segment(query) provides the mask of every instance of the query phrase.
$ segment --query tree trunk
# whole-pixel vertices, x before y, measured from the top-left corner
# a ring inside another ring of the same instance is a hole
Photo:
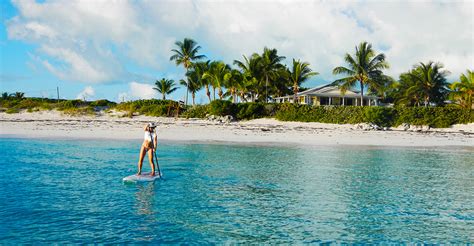
[[[244,96],[244,93],[242,92],[240,92],[240,97],[242,102],[246,102],[246,100]]]
[[[186,94],[185,103],[186,107],[188,105],[188,101],[189,87],[188,80],[186,80]],[[185,69],[186,67],[186,75],[188,72],[188,68],[186,65]]]
[[[297,102],[297,100],[298,86],[296,82],[295,83],[293,86],[294,97],[293,95],[294,102],[292,102],[296,104]]]
[[[192,92],[192,105],[195,106],[195,92]]]
[[[210,91],[209,92],[209,87],[206,83],[205,87],[206,89],[206,94],[209,100],[209,104],[211,102]]]
[[[361,90],[361,101],[360,106],[363,106],[364,102],[363,104],[363,100],[364,90],[363,83],[361,80],[360,84]]]
[[[268,75],[264,76],[266,77],[266,95],[265,102],[268,103]]]
[[[162,100],[166,100],[165,93],[163,93],[162,96]]]
[[[215,88],[216,87],[212,86],[213,92],[213,100],[215,100]]]
[[[221,101],[223,98],[223,93],[221,87],[218,87],[218,95]]]

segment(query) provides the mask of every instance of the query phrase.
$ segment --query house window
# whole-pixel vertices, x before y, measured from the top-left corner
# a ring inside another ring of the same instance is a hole
[[[354,98],[345,98],[345,105],[352,106],[356,105],[355,104],[355,102]]]
[[[320,97],[320,105],[329,105],[329,98],[327,97]]]
[[[305,97],[304,96],[300,96],[299,99],[300,99],[300,103],[303,104],[305,103]]]

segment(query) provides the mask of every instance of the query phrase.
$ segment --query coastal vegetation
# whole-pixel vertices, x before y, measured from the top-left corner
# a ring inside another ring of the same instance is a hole
[[[239,120],[267,117],[274,117],[280,120],[331,123],[357,123],[368,122],[383,126],[395,126],[405,123],[417,125],[428,125],[432,127],[446,127],[453,124],[474,122],[473,109],[474,74],[471,69],[460,75],[459,80],[449,84],[446,77],[449,73],[441,63],[432,61],[416,63],[412,68],[395,79],[382,72],[390,67],[385,54],[376,52],[370,43],[363,42],[356,46],[354,56],[348,53],[343,57],[346,65],[335,67],[332,73],[344,76],[330,83],[338,87],[343,94],[350,89],[360,89],[361,100],[365,94],[377,96],[384,106],[317,106],[300,104],[296,94],[305,89],[301,86],[312,77],[319,75],[308,62],[293,58],[290,66],[284,65],[285,56],[281,56],[276,49],[264,47],[262,54],[255,52],[249,56],[243,55],[241,60],[234,60],[232,66],[222,61],[203,60],[207,57],[199,53],[201,47],[192,39],[186,38],[176,42],[170,58],[177,66],[183,66],[185,73],[179,83],[167,78],[156,80],[154,89],[161,94],[161,100],[155,99],[124,102],[118,104],[105,100],[92,101],[72,100],[60,100],[37,98],[25,98],[25,94],[21,92],[10,93],[4,92],[0,100],[0,108],[7,113],[15,113],[25,110],[29,112],[55,109],[72,115],[93,114],[99,110],[115,110],[125,112],[125,116],[141,115],[194,118],[204,118],[210,115],[230,115]],[[166,100],[166,96],[177,90],[179,85],[186,87],[186,98],[184,104],[171,100]],[[203,89],[209,103],[205,105],[196,105],[195,96]],[[275,97],[292,96],[293,103],[276,104],[271,102]],[[187,104],[189,92],[192,98],[192,106]]]

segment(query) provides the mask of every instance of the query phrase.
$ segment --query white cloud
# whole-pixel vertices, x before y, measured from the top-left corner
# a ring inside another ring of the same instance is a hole
[[[156,90],[153,89],[153,85],[143,83],[139,83],[134,81],[129,83],[130,92],[130,96],[137,99],[150,99],[157,98],[158,94]]]
[[[345,53],[353,53],[356,45],[362,41],[371,42],[377,51],[385,53],[391,66],[387,73],[395,77],[411,68],[414,64],[430,60],[442,62],[452,73],[451,78],[456,78],[474,63],[474,24],[473,2],[438,2],[414,1],[410,2],[370,1],[365,2],[341,1],[190,1],[46,1],[40,4],[33,0],[13,1],[20,14],[9,20],[7,26],[9,38],[37,44],[39,48],[36,55],[47,69],[61,79],[93,83],[116,81],[126,82],[132,80],[127,77],[135,68],[156,70],[165,73],[176,73],[176,68],[169,60],[174,41],[186,37],[192,37],[203,47],[202,51],[212,59],[222,59],[228,63],[254,52],[261,52],[264,46],[275,48],[291,62],[291,58],[300,58],[311,63],[311,67],[321,74],[316,77],[331,81],[336,78],[330,73],[335,66],[344,65],[343,58]]]
[[[86,100],[90,100],[94,97],[95,93],[95,90],[90,86],[88,86],[84,88],[84,90],[79,93],[76,97],[76,99]]]

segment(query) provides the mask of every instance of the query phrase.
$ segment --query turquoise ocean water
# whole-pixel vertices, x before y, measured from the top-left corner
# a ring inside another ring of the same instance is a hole
[[[135,172],[140,141],[32,140],[2,138],[0,142],[0,244],[35,243],[215,243],[230,242],[253,243],[313,243],[317,242],[400,243],[418,242],[433,243],[474,243],[474,152],[472,148],[448,149],[383,148],[363,147],[293,147],[166,143],[161,145],[159,153],[160,163],[166,178],[155,183],[124,185],[120,179]],[[145,161],[145,171],[150,169]]]

